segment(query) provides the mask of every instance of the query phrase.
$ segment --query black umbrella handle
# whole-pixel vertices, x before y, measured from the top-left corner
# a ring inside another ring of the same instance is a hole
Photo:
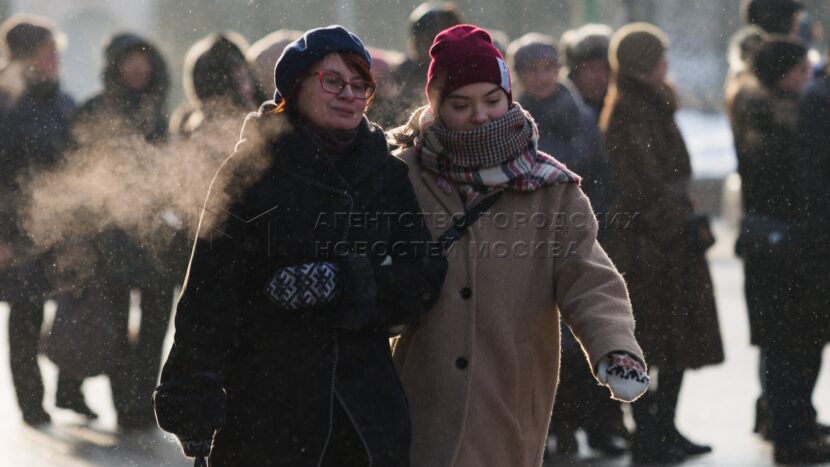
[[[207,461],[206,460],[204,456],[197,456],[194,463],[194,467],[208,467]]]

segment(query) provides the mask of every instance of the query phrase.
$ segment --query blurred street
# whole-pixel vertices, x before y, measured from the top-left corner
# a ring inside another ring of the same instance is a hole
[[[730,253],[734,239],[719,221],[716,225],[719,242],[710,252],[710,263],[715,283],[721,323],[727,354],[725,365],[688,373],[680,398],[677,421],[681,430],[694,441],[712,444],[715,453],[687,461],[683,466],[754,467],[771,466],[771,448],[751,432],[755,399],[759,390],[757,378],[757,350],[748,345],[748,327],[742,289],[742,264]],[[46,379],[47,409],[53,416],[54,425],[37,431],[22,424],[14,398],[8,367],[6,322],[8,310],[4,303],[0,310],[0,410],[4,415],[0,420],[0,467],[169,466],[190,466],[171,439],[159,431],[131,433],[118,433],[107,378],[98,377],[87,380],[84,389],[88,403],[102,418],[89,424],[70,412],[53,408],[55,373],[52,363],[42,357],[41,363]],[[826,351],[824,365],[814,396],[814,401],[823,422],[830,422],[830,352]],[[612,460],[601,460],[592,456],[580,434],[582,455],[577,458],[562,458],[554,456],[546,465],[621,466],[630,464],[627,456]]]

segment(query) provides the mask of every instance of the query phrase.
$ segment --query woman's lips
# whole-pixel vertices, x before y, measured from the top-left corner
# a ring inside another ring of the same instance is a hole
[[[333,107],[332,109],[337,115],[345,117],[350,117],[354,115],[354,111],[350,109],[339,108]]]

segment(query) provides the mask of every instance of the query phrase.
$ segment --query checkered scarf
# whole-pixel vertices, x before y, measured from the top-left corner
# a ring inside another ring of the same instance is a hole
[[[420,162],[427,169],[437,174],[439,187],[449,194],[453,190],[449,181],[460,183],[459,189],[467,208],[473,206],[492,192],[507,189],[522,191],[534,191],[550,184],[567,183],[579,183],[581,179],[553,157],[537,149],[538,129],[534,119],[516,102],[506,114],[482,127],[466,131],[451,131],[437,121],[432,121],[432,116],[427,109],[420,116],[421,132],[415,143]]]

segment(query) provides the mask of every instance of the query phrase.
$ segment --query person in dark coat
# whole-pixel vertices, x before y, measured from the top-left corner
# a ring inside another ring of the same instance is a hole
[[[798,130],[798,96],[811,76],[806,48],[800,41],[772,36],[761,45],[753,61],[754,86],[744,86],[732,100],[733,129],[739,172],[741,176],[744,215],[735,251],[744,259],[745,290],[752,343],[760,348],[763,365],[769,436],[773,440],[775,461],[786,463],[817,463],[830,461],[830,445],[820,439],[811,397],[821,363],[821,352],[827,339],[823,308],[818,316],[808,300],[816,291],[807,288],[810,280],[806,275],[809,256],[814,254],[803,230],[807,226],[809,201],[809,161],[800,150]]]
[[[247,118],[237,152],[225,162],[214,179],[201,222],[184,289],[177,308],[175,341],[156,392],[156,411],[161,427],[178,435],[187,456],[204,455],[210,448],[213,428],[217,429],[210,458],[212,466],[408,466],[410,427],[407,402],[390,357],[389,330],[416,319],[437,301],[448,264],[439,250],[434,249],[408,177],[407,165],[391,156],[382,130],[363,116],[374,89],[369,53],[358,38],[339,26],[312,29],[287,47],[275,68],[276,96]],[[183,418],[181,405],[167,406],[165,401],[195,379],[200,391],[184,400],[191,405],[203,394],[218,394],[218,403],[184,409],[196,415]],[[211,429],[187,430],[201,423]]]
[[[246,61],[245,54],[249,47],[247,41],[237,33],[229,31],[209,35],[193,45],[186,54],[184,68],[184,87],[188,102],[178,107],[171,118],[171,128],[176,134],[189,135],[199,128],[208,128],[207,132],[216,130],[209,125],[219,120],[230,119],[237,122],[249,112],[256,110],[264,97],[260,93],[252,66]],[[239,127],[235,125],[234,131],[238,133]]]
[[[171,313],[174,288],[184,274],[184,266],[176,263],[174,249],[186,251],[184,233],[171,226],[159,230],[166,238],[158,240],[159,248],[149,246],[156,241],[130,237],[129,233],[114,226],[93,238],[75,239],[65,245],[67,250],[85,244],[96,246],[92,249],[99,253],[94,281],[98,284],[75,284],[79,287],[93,286],[118,313],[117,320],[123,353],[114,372],[109,375],[119,424],[122,428],[143,428],[155,425],[150,396],[156,383],[161,363],[161,349]],[[102,76],[103,90],[80,105],[72,124],[73,143],[81,153],[112,149],[123,149],[129,157],[148,157],[141,151],[149,151],[152,146],[158,147],[168,140],[167,96],[169,89],[169,76],[165,60],[156,47],[145,39],[130,33],[120,33],[110,38],[105,46]],[[73,386],[80,388],[81,381],[61,371],[56,399],[79,413],[94,416],[84,402],[66,395],[61,389]],[[128,324],[130,292],[133,287],[141,291],[141,317],[139,334],[134,344],[128,341]],[[132,137],[141,138],[149,144],[145,147],[132,147]]]
[[[604,213],[607,207],[608,162],[601,145],[599,129],[592,111],[559,82],[560,61],[558,47],[554,38],[537,33],[528,33],[511,43],[508,49],[508,60],[516,73],[522,91],[516,100],[536,119],[539,130],[539,149],[551,154],[583,177],[581,186],[590,200],[595,212]],[[575,430],[584,427],[590,446],[610,455],[621,455],[626,449],[625,440],[615,435],[625,430],[619,403],[608,398],[606,392],[596,384],[578,343],[568,327],[562,323],[563,346],[561,367],[563,383],[558,390],[550,431],[557,437],[557,452],[564,454],[575,453],[577,449]]]
[[[563,83],[579,96],[594,112],[597,121],[602,113],[611,73],[608,57],[608,48],[613,31],[610,26],[602,24],[587,24],[578,28],[567,31],[563,34],[560,41],[564,58],[564,66],[562,75],[568,78]]]
[[[9,302],[11,309],[8,322],[10,368],[18,402],[25,423],[32,425],[48,423],[51,416],[41,407],[44,391],[37,357],[44,302],[50,289],[44,257],[33,252],[33,246],[20,225],[18,210],[20,206],[21,180],[34,171],[46,170],[56,164],[67,144],[70,121],[75,110],[73,100],[60,89],[58,49],[61,35],[46,18],[18,15],[7,20],[0,27],[6,65],[0,72],[0,186],[0,266],[0,296]]]
[[[689,154],[674,118],[679,103],[674,90],[666,80],[667,62],[665,56],[668,39],[660,29],[647,23],[634,23],[623,27],[613,36],[609,54],[612,66],[612,82],[602,120],[615,188],[610,213],[634,213],[631,227],[609,229],[605,245],[611,258],[626,278],[637,324],[637,335],[653,368],[657,369],[657,386],[632,407],[637,429],[632,442],[632,458],[638,462],[676,463],[689,455],[709,452],[712,448],[691,442],[678,431],[674,419],[684,371],[722,362],[724,358],[711,279],[704,253],[712,241],[706,222],[696,215],[689,194],[691,171]]]
[[[415,109],[425,104],[424,90],[430,59],[429,51],[435,37],[439,33],[448,28],[462,23],[462,16],[456,5],[451,2],[441,2],[427,1],[415,8],[409,16],[409,40],[407,50],[408,57],[392,72],[400,92],[397,98],[397,106],[400,111],[396,114],[386,113],[384,121],[379,122],[382,126],[396,125],[410,116]]]

